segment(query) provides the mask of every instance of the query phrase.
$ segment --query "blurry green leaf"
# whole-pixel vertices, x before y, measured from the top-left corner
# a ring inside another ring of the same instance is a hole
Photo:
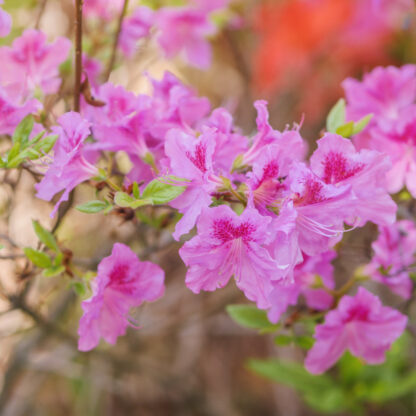
[[[43,268],[48,268],[52,266],[52,262],[49,256],[46,254],[40,251],[35,250],[27,247],[28,248],[24,248],[24,253],[29,260],[35,265],[38,267]]]
[[[34,124],[34,120],[33,115],[29,114],[22,120],[16,128],[13,134],[12,139],[13,143],[19,143],[23,146],[24,146],[28,143],[29,139],[29,137],[33,129]]]
[[[296,336],[294,340],[295,344],[304,349],[309,349],[313,346],[314,342],[314,338],[313,337],[304,335],[305,336]]]
[[[64,258],[64,256],[62,252],[58,252],[53,262],[54,267],[56,267],[56,268],[61,265]]]
[[[369,115],[365,116],[361,119],[358,122],[354,123],[354,127],[353,134],[357,134],[361,132],[369,123],[373,117],[373,114],[367,114]]]
[[[246,305],[242,304],[240,305],[229,305],[226,307],[226,311],[233,320],[239,324],[244,327],[263,330],[267,329],[273,330],[278,328],[278,325],[273,324],[268,320],[266,311],[257,309],[254,305]]]
[[[134,197],[134,198],[139,199],[140,197],[140,192],[139,187],[137,182],[133,182],[132,192]]]
[[[290,345],[293,341],[294,340],[293,336],[281,334],[274,338],[274,343],[279,346],[285,346]]]
[[[54,266],[46,269],[42,273],[44,277],[54,277],[61,274],[65,272],[65,267],[63,266],[57,266],[59,267]]]
[[[354,122],[351,121],[347,123],[340,126],[336,129],[336,133],[339,135],[343,136],[344,138],[348,138],[352,136],[354,129]]]
[[[42,226],[38,221],[33,220],[32,222],[34,230],[39,240],[46,246],[52,250],[56,252],[60,251],[59,250],[56,240],[52,233],[50,232],[44,228]]]
[[[86,203],[75,206],[77,210],[83,213],[90,214],[101,212],[107,208],[109,204],[103,201],[97,200],[93,200]]]
[[[336,133],[337,128],[345,124],[346,115],[346,111],[345,109],[346,105],[345,100],[341,98],[334,106],[330,111],[328,115],[326,123],[326,127],[327,131],[332,133]]]
[[[59,136],[55,135],[51,135],[44,138],[33,146],[33,149],[40,152],[41,155],[49,153],[53,147]]]
[[[147,205],[151,205],[152,203],[150,200],[146,199],[135,199],[126,193],[124,192],[116,192],[114,199],[114,203],[115,202],[117,206],[124,207],[128,207],[134,209]]]
[[[78,296],[83,297],[86,295],[87,291],[86,286],[81,282],[72,282],[71,285],[75,292]]]
[[[183,186],[179,186],[167,183],[162,182],[158,179],[154,179],[147,185],[143,192],[142,198],[152,201],[156,205],[160,204],[164,204],[173,200],[182,194],[187,188]],[[176,180],[176,178],[171,180]]]

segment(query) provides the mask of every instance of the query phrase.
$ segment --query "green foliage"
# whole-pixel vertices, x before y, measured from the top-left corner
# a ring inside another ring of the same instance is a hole
[[[142,198],[149,200],[156,205],[164,204],[169,202],[173,200],[182,194],[186,190],[186,186],[180,186],[173,184],[177,181],[184,181],[180,178],[177,178],[173,176],[169,176],[165,178],[164,177],[164,181],[157,179],[152,180],[146,187],[143,192]]]
[[[35,232],[39,240],[47,247],[56,252],[60,251],[59,250],[56,240],[52,233],[47,230],[44,228],[42,226],[38,221],[34,220],[33,219],[32,224]]]
[[[136,199],[128,194],[124,192],[117,192],[115,195],[114,200],[115,204],[120,207],[126,207],[134,209],[138,208],[142,206],[150,205],[153,203],[149,200],[145,199]]]
[[[391,350],[387,352],[387,359],[383,364],[376,366],[370,366],[347,352],[336,365],[335,369],[325,374],[316,376],[309,373],[304,368],[302,363],[292,362],[284,362],[277,360],[259,360],[253,359],[248,362],[248,368],[260,375],[274,381],[291,387],[300,393],[308,405],[317,411],[329,414],[337,414],[341,412],[347,412],[361,415],[369,405],[373,406],[383,406],[390,401],[399,399],[402,401],[404,397],[413,394],[416,388],[416,371],[408,368],[410,343],[408,337],[404,334],[393,346]],[[290,336],[279,336],[274,339],[278,345],[285,345],[292,340]]]
[[[326,123],[326,128],[328,132],[335,133],[344,137],[347,138],[359,133],[368,125],[374,115],[368,114],[357,122],[350,121],[346,123],[346,104],[344,99],[340,99],[329,112]]]
[[[41,158],[51,150],[57,139],[57,135],[52,135],[44,137],[45,133],[43,132],[34,137],[31,141],[29,138],[33,128],[34,120],[32,115],[27,115],[17,127],[12,137],[12,148],[4,155],[0,161],[0,167],[5,168],[17,168],[21,164],[27,160],[35,160]]]
[[[278,329],[278,325],[273,324],[268,320],[266,311],[258,309],[253,305],[240,304],[242,305],[228,305],[226,308],[227,312],[232,319],[239,324],[244,327],[248,328],[261,330],[265,332],[274,331]]]
[[[75,206],[77,210],[83,213],[90,214],[92,214],[104,211],[105,213],[109,212],[112,208],[112,205],[107,201],[93,200],[86,203]]]
[[[27,258],[36,266],[42,268],[48,268],[52,266],[52,261],[50,257],[46,254],[40,251],[27,247],[25,249],[24,247],[24,252]]]

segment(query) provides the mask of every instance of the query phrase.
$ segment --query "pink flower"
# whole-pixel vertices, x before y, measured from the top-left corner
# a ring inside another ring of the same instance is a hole
[[[406,65],[400,68],[390,67],[384,68],[378,67],[365,76],[362,82],[348,79],[343,83],[348,101],[347,111],[349,119],[358,120],[365,112],[375,114],[368,127],[355,138],[356,144],[361,148],[366,147],[388,154],[392,162],[392,168],[387,172],[386,185],[389,192],[394,193],[406,186],[412,195],[416,197],[416,118],[415,114],[416,108],[416,65]]]
[[[167,7],[162,9],[157,13],[156,25],[160,32],[158,38],[159,43],[168,58],[172,58],[179,53],[183,53],[188,63],[202,69],[208,68],[211,62],[211,47],[206,38],[216,33],[216,26],[210,22],[206,13],[195,9],[182,7],[180,8],[173,8]]]
[[[316,326],[315,338],[316,342],[306,357],[305,364],[306,369],[312,373],[319,374],[327,370],[341,357],[345,350],[349,350],[355,357],[360,357],[370,364],[379,364],[385,360],[385,353],[402,333],[407,325],[407,317],[392,308],[383,306],[378,298],[361,286],[355,296],[343,296],[336,309],[328,312],[324,324]]]
[[[215,11],[219,9],[223,9],[227,7],[229,3],[233,0],[193,0],[193,3],[195,3],[196,8],[205,12],[210,12]]]
[[[28,100],[24,105],[17,105],[10,101],[6,94],[0,89],[0,135],[5,134],[12,135],[15,129],[25,116],[29,114],[35,113],[41,109],[41,105],[36,99]]]
[[[83,154],[83,148],[85,139],[90,135],[90,124],[81,117],[79,113],[69,112],[60,117],[58,121],[59,125],[54,132],[59,136],[54,148],[54,158],[45,175],[41,182],[35,186],[37,191],[37,197],[45,200],[50,201],[55,194],[61,191],[64,191],[51,214],[52,218],[62,202],[67,200],[71,191],[78,185],[88,179],[98,174],[98,169],[93,165],[87,161]]]
[[[318,140],[318,148],[310,158],[311,170],[327,184],[340,185],[351,185],[354,197],[350,222],[356,224],[364,225],[368,221],[383,225],[391,224],[395,221],[396,205],[386,191],[386,174],[391,166],[387,157],[382,153],[365,149],[357,152],[351,141],[334,134],[326,133],[322,139]]]
[[[212,160],[215,148],[214,132],[207,130],[200,137],[196,138],[178,129],[172,129],[167,133],[165,147],[165,153],[169,161],[170,168],[168,172],[178,177],[186,179],[190,182],[186,184],[187,188],[183,194],[171,202],[171,205],[184,215],[177,224],[173,237],[178,240],[180,236],[189,232],[194,226],[203,209],[209,206],[212,201],[211,193],[215,190],[217,186],[222,185],[222,181],[214,173]]]
[[[351,210],[355,205],[350,184],[336,186],[331,184],[327,184],[306,167],[303,163],[293,163],[285,183],[287,190],[285,191],[286,197],[293,202],[293,207],[297,213],[296,221],[299,238],[298,242],[299,246],[304,253],[312,256],[326,251],[337,242],[341,239],[344,229],[343,222],[350,217]]]
[[[272,238],[270,226],[271,217],[262,217],[254,208],[247,208],[240,217],[227,206],[223,205],[218,207],[205,209],[199,219],[197,225],[198,233],[180,249],[179,254],[188,267],[186,278],[186,284],[194,293],[198,293],[202,290],[211,291],[225,286],[233,275],[238,286],[248,299],[256,302],[259,308],[266,308],[270,306],[269,295],[273,288],[272,281],[280,279],[279,266],[266,248]]]
[[[0,73],[0,82],[10,96],[17,99],[24,99],[28,96],[32,96],[38,88],[45,94],[52,94],[57,92],[61,83],[59,76],[59,65],[67,59],[71,44],[68,39],[61,37],[51,44],[46,44],[46,36],[43,32],[35,30],[26,30],[21,37],[15,39],[11,48],[5,46],[0,48],[0,59],[3,63],[3,69]]]
[[[274,323],[278,322],[281,316],[287,309],[291,305],[296,305],[301,294],[305,296],[307,305],[312,309],[321,310],[326,310],[332,305],[333,299],[324,289],[316,289],[312,287],[316,280],[316,276],[319,276],[326,287],[330,289],[334,289],[333,268],[331,261],[336,257],[336,252],[332,250],[315,256],[306,256],[302,263],[298,264],[294,270],[294,281],[286,281],[274,283],[274,288],[270,295],[271,308],[268,313],[269,320]]]
[[[151,28],[154,22],[155,16],[154,11],[147,7],[143,6],[135,9],[132,15],[126,19],[125,18],[120,36],[120,48],[127,57],[131,57],[135,51],[137,42],[141,39],[148,36]]]
[[[0,9],[0,37],[4,37],[9,35],[10,31],[11,31],[12,21],[10,14],[5,11],[1,8]],[[0,5],[4,4],[4,0],[0,0]]]
[[[78,333],[80,337],[78,347],[80,351],[87,351],[96,347],[101,337],[111,344],[115,344],[118,337],[125,334],[127,327],[131,326],[128,314],[130,308],[139,306],[145,301],[153,302],[162,296],[164,292],[164,272],[160,267],[150,262],[141,262],[133,251],[127,246],[120,243],[115,243],[111,255],[103,259],[98,266],[97,276],[93,282],[93,292],[92,297],[81,303],[84,313],[80,321]]]
[[[257,111],[257,116],[256,121],[258,133],[253,138],[251,147],[243,154],[243,163],[250,165],[263,153],[265,147],[272,144],[278,145],[281,149],[285,149],[289,143],[290,151],[294,160],[301,160],[304,158],[306,150],[306,146],[298,131],[296,130],[289,130],[282,133],[272,128],[269,123],[269,113],[267,107],[267,102],[263,100],[259,100],[254,103],[254,105]]]
[[[96,17],[108,21],[117,19],[122,9],[124,0],[84,0],[84,6],[83,11],[87,17]]]
[[[395,293],[406,299],[410,298],[413,286],[410,276],[410,267],[415,263],[416,245],[416,225],[411,221],[405,220],[401,220],[388,227],[380,227],[378,239],[371,245],[374,251],[374,255],[370,263],[364,269],[364,273],[368,274],[375,280],[386,285]]]
[[[92,58],[85,54],[83,54],[83,70],[86,74],[88,78],[88,80],[90,84],[94,89],[98,89],[99,85],[99,76],[102,70],[102,65],[100,61],[94,58]]]

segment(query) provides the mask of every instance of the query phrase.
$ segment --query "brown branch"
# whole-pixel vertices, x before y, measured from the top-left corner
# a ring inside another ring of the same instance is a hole
[[[118,45],[119,43],[120,36],[122,29],[122,24],[127,12],[129,0],[124,0],[123,8],[122,9],[119,18],[116,32],[114,38],[113,44],[112,51],[109,62],[108,63],[107,69],[105,73],[104,80],[108,81],[109,78],[115,63]]]
[[[74,111],[79,112],[80,110],[81,83],[82,73],[82,22],[83,0],[75,0],[75,49],[76,47],[75,56],[75,77],[74,100]]]

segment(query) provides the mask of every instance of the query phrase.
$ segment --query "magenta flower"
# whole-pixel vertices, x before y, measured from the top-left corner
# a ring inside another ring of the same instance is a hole
[[[124,20],[119,42],[121,51],[128,57],[130,57],[135,53],[137,42],[141,39],[147,37],[154,22],[155,14],[153,10],[144,6],[136,8],[132,15]]]
[[[368,274],[375,280],[386,285],[395,293],[406,299],[410,298],[413,286],[410,276],[411,268],[415,263],[416,245],[416,226],[412,221],[406,220],[401,220],[387,227],[380,227],[378,239],[371,245],[374,251],[374,255],[370,263],[364,269],[364,273]]]
[[[15,129],[22,120],[26,115],[38,112],[42,107],[41,103],[34,99],[28,100],[25,104],[21,105],[17,105],[11,102],[8,98],[4,91],[3,92],[0,87],[0,134],[5,134],[12,135]]]
[[[215,34],[216,28],[214,24],[210,22],[206,13],[195,9],[182,7],[177,7],[173,8],[167,7],[162,9],[157,13],[156,25],[159,30],[158,41],[167,58],[172,58],[179,53],[183,53],[188,63],[202,69],[208,68],[211,62],[211,46],[207,38]]]
[[[271,308],[268,313],[269,320],[274,323],[278,322],[281,316],[287,309],[291,305],[296,305],[301,294],[305,297],[307,305],[312,309],[323,310],[330,308],[333,302],[333,297],[328,292],[323,289],[316,289],[312,287],[315,283],[317,274],[322,279],[322,283],[329,289],[334,289],[335,284],[333,276],[333,268],[331,261],[336,257],[336,252],[332,250],[315,256],[306,256],[303,261],[294,268],[294,281],[286,281],[274,283],[274,288],[270,295]]]
[[[344,227],[343,222],[348,219],[355,204],[350,185],[337,185],[327,184],[306,167],[303,163],[293,163],[285,184],[287,186],[286,197],[293,202],[293,207],[297,213],[296,221],[299,238],[298,242],[301,249],[305,254],[312,256],[326,251],[342,238]]]
[[[86,16],[94,18],[100,18],[107,21],[116,20],[120,14],[123,6],[123,0],[84,0],[84,6],[83,10]]]
[[[0,37],[4,37],[9,35],[10,31],[11,31],[12,21],[10,14],[5,11],[1,8],[0,9]],[[0,5],[4,4],[4,0],[0,0]]]
[[[118,337],[125,334],[127,327],[131,326],[128,314],[130,308],[139,306],[145,301],[151,302],[160,298],[164,292],[164,272],[160,267],[150,262],[141,262],[133,251],[127,246],[120,243],[115,243],[111,255],[103,259],[98,266],[97,276],[92,283],[93,289],[92,297],[81,303],[84,313],[80,321],[78,333],[79,335],[78,350],[87,351],[96,347],[101,337],[111,344],[115,344]]]
[[[71,44],[67,38],[60,37],[53,44],[47,44],[46,40],[46,36],[43,32],[35,30],[26,30],[21,36],[13,41],[12,47],[0,47],[0,59],[3,63],[3,68],[0,74],[0,82],[10,96],[21,100],[33,95],[38,88],[45,94],[52,94],[57,92],[61,83],[59,76],[59,65],[67,59]]]
[[[58,121],[59,125],[53,132],[59,136],[54,148],[54,158],[45,175],[41,182],[35,185],[37,192],[37,197],[45,200],[50,201],[55,194],[61,191],[64,191],[51,214],[52,218],[62,202],[67,200],[71,191],[78,185],[88,179],[98,174],[98,169],[93,165],[87,161],[83,154],[83,148],[85,139],[90,135],[90,124],[79,115],[79,113],[69,112],[60,117]]]
[[[165,153],[169,161],[169,174],[188,180],[186,184],[187,188],[184,193],[170,203],[175,208],[184,215],[177,224],[173,237],[179,241],[180,236],[189,232],[194,226],[203,209],[209,206],[212,201],[211,193],[213,193],[217,187],[222,185],[222,181],[214,173],[212,160],[215,148],[214,132],[207,130],[200,137],[196,138],[178,129],[172,129],[167,133],[165,147]]]
[[[377,68],[365,76],[362,82],[348,79],[343,84],[348,99],[347,114],[350,119],[357,120],[367,113],[374,114],[369,126],[356,137],[356,144],[361,148],[370,148],[388,154],[392,163],[392,167],[387,173],[386,184],[389,192],[394,193],[406,186],[412,195],[416,197],[416,118],[415,114],[416,108],[416,65],[406,65],[400,68],[391,67],[383,68]]]
[[[253,137],[251,147],[243,155],[243,164],[252,165],[263,152],[265,147],[272,144],[277,144],[282,150],[289,144],[291,147],[292,156],[294,160],[301,160],[305,157],[306,147],[305,143],[297,130],[288,130],[283,133],[272,128],[269,123],[269,113],[267,107],[267,102],[263,100],[259,100],[254,103],[254,105],[257,111],[257,116],[256,121],[258,133]]]
[[[199,219],[197,225],[198,233],[180,249],[179,254],[188,267],[186,278],[186,284],[194,293],[198,293],[202,290],[211,291],[225,286],[233,275],[238,286],[248,299],[256,302],[259,308],[270,308],[269,295],[273,287],[271,282],[280,279],[279,266],[271,256],[266,246],[272,238],[270,226],[271,218],[261,216],[254,208],[247,208],[240,217],[227,206],[223,205],[218,207],[205,209]]]
[[[355,296],[344,296],[339,303],[337,308],[327,313],[324,324],[316,326],[315,344],[309,351],[305,361],[305,368],[312,373],[319,374],[324,372],[336,363],[336,362],[347,349],[355,356],[363,359],[370,364],[379,364],[385,360],[385,353],[405,329],[407,322],[407,317],[399,312],[389,307],[384,307],[378,297],[369,292],[361,286]]]
[[[352,142],[335,134],[326,133],[322,139],[318,140],[318,148],[310,158],[311,170],[327,184],[340,185],[351,185],[354,198],[350,222],[358,225],[363,225],[368,221],[383,225],[391,224],[395,221],[396,205],[387,192],[386,187],[386,174],[391,166],[385,154],[365,149],[357,152]]]

